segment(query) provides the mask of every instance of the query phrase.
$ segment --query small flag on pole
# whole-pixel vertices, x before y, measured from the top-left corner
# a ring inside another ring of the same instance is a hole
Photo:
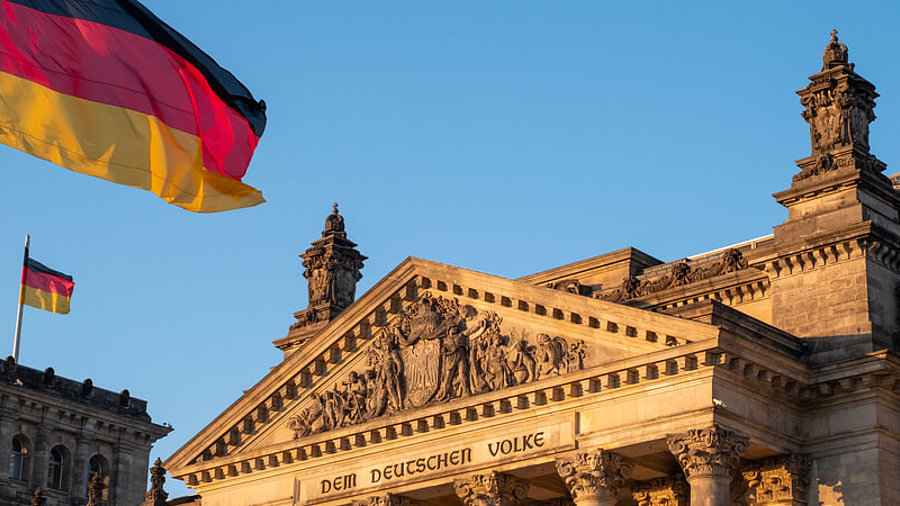
[[[26,305],[56,313],[63,314],[69,313],[70,307],[70,302],[74,287],[73,277],[51,269],[31,258],[27,258],[23,267],[21,294],[21,303]]]

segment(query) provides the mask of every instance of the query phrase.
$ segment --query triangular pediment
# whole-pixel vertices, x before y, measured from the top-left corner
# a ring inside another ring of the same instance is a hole
[[[464,405],[466,400],[569,374],[699,340],[716,337],[717,327],[420,259],[410,257],[284,361],[167,460],[166,467],[174,472],[196,463],[220,460],[231,463],[237,455],[261,453],[264,448],[285,448],[348,427],[407,426],[436,405],[450,403]]]

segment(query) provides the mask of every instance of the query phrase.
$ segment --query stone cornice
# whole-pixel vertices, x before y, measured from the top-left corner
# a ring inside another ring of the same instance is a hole
[[[517,279],[517,281],[538,285],[542,285],[555,280],[573,277],[606,266],[633,259],[639,264],[647,266],[661,264],[661,261],[633,247],[629,247],[587,259],[568,264],[522,277]]]
[[[190,486],[196,486],[201,482],[219,481],[269,467],[308,462],[425,433],[438,433],[445,429],[455,430],[481,420],[497,420],[497,424],[505,417],[519,418],[531,410],[540,411],[545,408],[558,411],[565,401],[580,403],[594,403],[593,397],[611,395],[632,388],[643,389],[650,383],[677,380],[682,373],[695,378],[695,372],[714,372],[717,368],[742,374],[758,388],[760,380],[796,399],[798,388],[806,385],[806,366],[734,335],[722,337],[680,346],[623,360],[586,370],[473,397],[460,398],[447,403],[380,418],[361,424],[314,435],[301,439],[191,464],[173,470],[173,476],[187,481]],[[759,363],[783,363],[773,371],[741,356],[756,357]]]
[[[627,307],[411,257],[402,263],[347,309],[302,348],[292,354],[202,430],[165,462],[167,469],[176,470],[200,458],[205,453],[207,459],[225,453],[241,433],[256,433],[255,426],[267,424],[285,412],[286,405],[301,397],[300,392],[313,388],[350,354],[357,352],[360,343],[373,337],[373,329],[382,326],[407,303],[417,297],[418,290],[432,290],[438,295],[451,295],[463,301],[468,299],[516,310],[553,321],[555,326],[562,322],[625,341],[638,338],[655,348],[688,342],[688,338],[699,339],[714,337],[718,330],[709,325]],[[475,287],[460,286],[452,279],[473,278]]]

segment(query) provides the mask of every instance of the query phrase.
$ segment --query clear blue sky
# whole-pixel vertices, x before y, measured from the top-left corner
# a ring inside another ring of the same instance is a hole
[[[3,182],[0,186],[0,298],[0,322],[11,347],[24,234],[31,233],[33,257],[76,278],[71,315],[61,316],[26,308],[21,361],[78,380],[91,377],[98,386],[148,399],[153,420],[173,424],[177,430],[156,445],[152,456],[167,457],[278,363],[282,355],[269,342],[285,335],[294,311],[306,307],[306,288],[298,255],[318,236],[333,202],[340,202],[350,237],[368,257],[360,294],[410,254],[512,278],[631,245],[667,261],[769,233],[787,214],[770,195],[789,186],[796,159],[809,155],[808,129],[795,94],[819,68],[830,29],[837,27],[858,72],[875,83],[880,94],[870,141],[874,152],[889,165],[888,173],[900,171],[900,66],[896,28],[900,8],[892,1],[852,8],[845,2],[718,2],[472,1],[434,2],[145,0],[146,5],[212,55],[269,105],[269,125],[245,180],[262,191],[269,202],[259,207],[213,215],[190,214],[147,193],[79,175],[0,145]],[[187,490],[169,482],[173,498]]]

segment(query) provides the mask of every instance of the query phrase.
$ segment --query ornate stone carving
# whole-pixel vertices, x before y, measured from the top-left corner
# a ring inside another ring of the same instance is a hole
[[[747,268],[748,264],[739,250],[733,248],[724,252],[721,259],[705,266],[693,267],[685,262],[674,263],[667,274],[650,279],[640,280],[632,276],[624,280],[620,288],[603,293],[597,292],[594,296],[599,299],[614,302],[619,302],[651,294],[656,292],[689,284]]]
[[[388,493],[380,496],[373,496],[361,501],[354,501],[352,506],[415,506],[417,502],[404,496],[396,495]]]
[[[809,459],[798,455],[792,455],[768,459],[748,465],[741,472],[747,488],[747,504],[756,504],[760,505],[775,504],[807,505],[806,496],[809,483],[808,473],[810,465]]]
[[[354,249],[358,246],[347,238],[343,216],[339,214],[338,205],[334,204],[333,212],[326,219],[321,239],[314,242],[301,256],[305,270],[303,274],[307,280],[309,305],[307,309],[296,314],[298,321],[291,329],[295,329],[321,321],[329,321],[355,300],[356,284],[362,276],[360,272],[367,258]]]
[[[551,289],[563,291],[573,294],[585,296],[591,296],[593,291],[591,286],[582,284],[576,279],[566,279],[553,282],[547,284],[546,287]]]
[[[30,499],[30,506],[45,506],[47,500],[43,493],[41,487],[37,487],[34,492]]]
[[[167,470],[162,466],[162,462],[158,457],[150,470],[150,479],[151,485],[149,489],[145,494],[146,501],[141,506],[166,506],[168,494],[163,487],[166,480],[165,475]]]
[[[493,312],[480,312],[455,300],[433,297],[427,293],[400,313],[395,321],[378,332],[365,352],[367,356],[366,370],[349,372],[347,380],[327,390],[313,393],[311,403],[288,423],[296,438],[358,423],[387,414],[460,397],[483,393],[583,369],[587,351],[583,341],[569,343],[562,337],[539,334],[534,342],[515,335],[505,335],[501,330],[502,318]]]
[[[86,506],[100,506],[103,501],[103,492],[106,487],[103,477],[98,473],[94,474],[89,482],[88,489],[88,501]]]
[[[689,506],[689,500],[688,486],[684,479],[680,478],[660,478],[645,482],[641,482],[637,483],[632,486],[632,496],[637,506]]]
[[[577,502],[586,497],[605,499],[614,498],[618,491],[629,477],[633,469],[633,465],[616,454],[601,449],[592,452],[580,453],[568,458],[557,458],[556,463],[558,473],[564,480],[572,498]]]
[[[802,116],[809,125],[811,141],[811,156],[798,162],[802,172],[793,177],[797,181],[852,165],[860,170],[882,171],[885,165],[869,153],[869,124],[876,118],[873,110],[878,96],[873,85],[854,72],[854,65],[848,62],[847,46],[838,42],[837,31],[833,29],[830,41],[823,55],[823,66],[820,72],[810,77],[811,83],[799,92],[804,109]]]
[[[467,479],[458,479],[454,481],[454,488],[457,495],[466,506],[516,506],[527,496],[528,488],[528,483],[524,481],[503,473],[491,472],[483,474],[476,474]]]
[[[749,440],[732,432],[714,426],[708,429],[693,429],[682,435],[676,436],[669,436],[667,443],[670,451],[681,466],[688,481],[697,476],[717,476],[731,479],[738,468],[740,456],[746,452]]]

